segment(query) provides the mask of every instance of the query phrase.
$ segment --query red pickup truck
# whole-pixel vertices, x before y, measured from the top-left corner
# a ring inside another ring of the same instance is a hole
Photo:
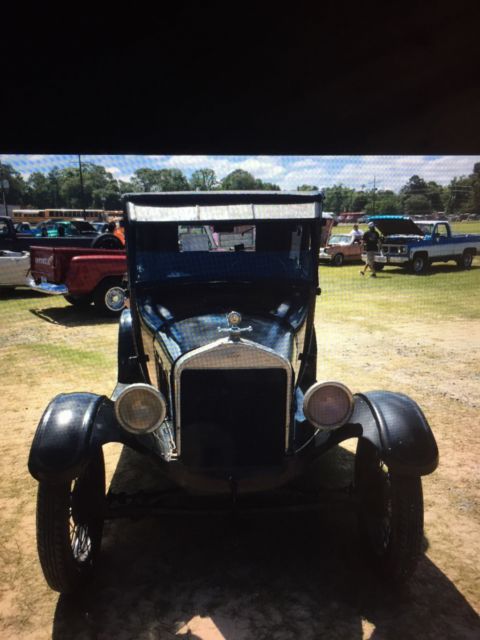
[[[34,290],[53,295],[63,295],[68,302],[75,306],[87,306],[93,302],[96,308],[104,315],[116,316],[120,314],[126,304],[125,277],[127,269],[125,251],[72,247],[40,247],[32,246],[30,252],[30,262],[31,274],[28,285]]]

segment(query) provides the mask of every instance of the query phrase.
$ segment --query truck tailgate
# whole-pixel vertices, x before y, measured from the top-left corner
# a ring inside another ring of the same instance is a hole
[[[45,281],[60,284],[64,282],[67,276],[71,261],[74,257],[92,255],[92,256],[109,254],[116,255],[120,254],[118,250],[112,250],[72,247],[46,247],[32,246],[30,251],[31,257],[31,269],[32,275],[35,281]]]

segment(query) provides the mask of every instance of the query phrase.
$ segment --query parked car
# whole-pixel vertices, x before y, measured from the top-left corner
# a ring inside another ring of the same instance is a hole
[[[335,266],[341,266],[346,262],[358,261],[361,260],[362,250],[362,245],[361,240],[355,239],[354,236],[347,234],[335,234],[330,236],[326,246],[320,249],[319,257],[320,261],[325,261]]]
[[[35,228],[34,232],[37,236],[60,237],[77,236],[81,235],[85,236],[96,237],[98,233],[94,226],[90,222],[81,220],[52,220],[40,223]]]
[[[407,216],[375,216],[370,218],[383,236],[381,252],[375,257],[375,261],[382,264],[391,264],[409,268],[416,274],[421,274],[426,272],[432,263],[439,262],[455,261],[460,268],[467,269],[471,267],[474,256],[480,252],[480,234],[453,234],[448,221],[413,220]]]
[[[0,250],[0,287],[5,288],[14,288],[20,286],[27,286],[27,276],[30,266],[30,256],[28,251],[18,252],[4,250]]]
[[[19,223],[14,223],[14,228],[17,233],[30,234],[34,235],[35,233],[35,225],[33,225],[28,222],[17,222]]]
[[[107,233],[98,235],[94,229],[85,221],[76,222],[72,221],[64,222],[60,224],[57,220],[47,227],[48,223],[42,223],[34,228],[34,233],[28,232],[16,232],[12,218],[5,216],[0,216],[0,250],[23,251],[29,250],[31,245],[50,246],[77,246],[113,249],[119,249],[123,248],[122,242],[112,234]],[[58,232],[61,227],[62,231]]]
[[[92,226],[93,226],[97,233],[106,233],[108,230],[108,223],[106,222],[91,222]]]
[[[182,508],[188,496],[196,496],[199,509],[211,507],[213,499],[229,508],[246,509],[255,497],[278,508],[280,491],[311,470],[320,457],[345,439],[358,438],[353,496],[364,541],[362,550],[390,580],[403,581],[413,572],[423,544],[423,509],[421,477],[437,467],[438,451],[430,426],[416,402],[405,395],[388,391],[353,392],[342,382],[317,379],[317,349],[314,324],[317,295],[322,195],[278,192],[180,192],[125,195],[128,274],[131,300],[119,319],[118,382],[111,397],[82,392],[57,395],[49,404],[39,424],[30,450],[29,471],[38,482],[37,529],[39,558],[48,585],[61,592],[74,592],[90,577],[98,559],[104,518],[135,513],[135,506],[156,505]],[[106,498],[102,445],[116,441],[156,460],[160,472],[178,487],[167,505],[161,493],[145,503],[145,494],[132,492],[121,500],[110,492]],[[210,226],[220,236],[240,224],[254,227],[254,245],[250,250],[224,251],[215,246],[183,248],[178,235]],[[296,492],[295,508],[315,506],[317,494]],[[317,548],[311,553],[328,554],[328,549]]]
[[[98,311],[104,315],[119,316],[126,303],[125,277],[126,269],[125,251],[69,247],[38,247],[32,246],[30,255],[31,261],[31,276],[28,281],[30,288],[47,294],[64,296],[68,302],[77,307],[85,307],[93,302]]]

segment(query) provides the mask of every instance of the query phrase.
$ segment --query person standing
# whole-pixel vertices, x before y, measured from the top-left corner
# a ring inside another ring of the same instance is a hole
[[[363,245],[366,252],[367,259],[364,268],[359,272],[363,277],[368,267],[371,271],[371,277],[376,277],[374,261],[375,255],[379,251],[380,234],[375,230],[375,226],[373,222],[368,222],[368,230],[363,235]]]
[[[353,236],[353,241],[356,242],[361,242],[363,235],[362,231],[359,230],[358,224],[354,224],[352,229],[348,235]]]
[[[122,218],[119,222],[119,226],[115,229],[113,233],[122,243],[125,247],[125,224],[123,219]]]

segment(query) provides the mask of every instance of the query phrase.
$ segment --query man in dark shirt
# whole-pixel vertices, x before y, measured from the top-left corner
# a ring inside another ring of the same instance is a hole
[[[368,222],[368,230],[364,234],[362,239],[364,248],[366,252],[367,260],[363,270],[359,271],[363,277],[368,267],[371,271],[371,277],[376,277],[374,262],[374,258],[379,249],[379,245],[380,237],[379,233],[375,230],[375,226],[373,222]]]

